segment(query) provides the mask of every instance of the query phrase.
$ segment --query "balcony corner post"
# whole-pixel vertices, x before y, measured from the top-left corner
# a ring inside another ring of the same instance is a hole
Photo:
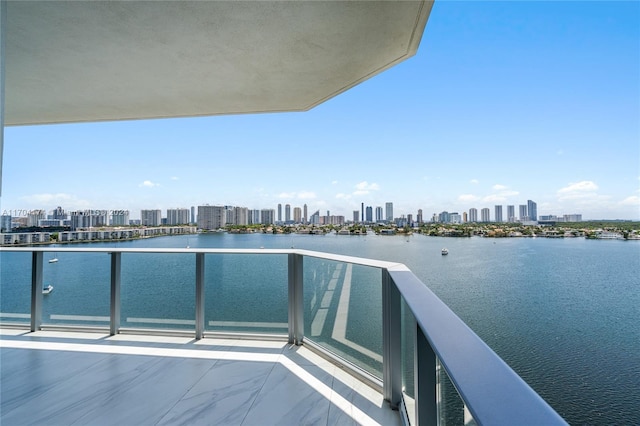
[[[437,362],[436,355],[425,336],[419,324],[416,324],[414,365],[415,407],[415,413],[416,425],[422,426],[439,424],[438,414],[437,391]]]
[[[114,335],[119,334],[121,313],[121,268],[121,252],[111,252],[110,293],[110,335]]]
[[[383,348],[383,395],[385,400],[388,401],[392,409],[398,409],[402,396],[401,334],[401,303],[400,292],[390,276],[389,272],[385,267],[382,272]]]
[[[295,253],[288,253],[288,340],[289,344],[301,345],[304,337],[304,315],[303,292],[303,256]]]
[[[32,251],[32,265],[31,270],[32,274],[31,287],[31,318],[30,330],[33,332],[40,330],[42,322],[43,275],[43,251]]]
[[[204,335],[205,321],[205,253],[196,253],[196,296],[195,317],[196,339],[198,340],[202,339]]]

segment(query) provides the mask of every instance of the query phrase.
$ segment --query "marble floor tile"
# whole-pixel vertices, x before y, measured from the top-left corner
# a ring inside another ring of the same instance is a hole
[[[233,361],[224,360],[217,363],[176,403],[160,421],[158,425],[173,425],[177,424],[200,425],[240,425],[246,416],[248,408],[252,405],[258,393],[263,386],[275,363],[257,362]]]
[[[25,333],[0,333],[0,425],[192,425],[197,424],[234,425],[297,425],[301,424],[340,425],[370,424],[397,425],[400,421],[398,414],[388,408],[381,395],[334,364],[303,346],[292,346],[283,341],[264,341],[208,338],[198,341],[192,339],[158,336],[119,335],[110,337],[96,333],[39,332]]]
[[[86,354],[71,353],[56,351],[34,351],[26,349],[17,349],[7,350],[3,348],[0,369],[1,403],[0,407],[3,419],[15,410],[24,407],[24,412],[29,413],[33,408],[32,403],[45,405],[51,403],[44,400],[48,395],[54,395],[56,388],[76,376],[84,374],[106,357],[102,355],[87,356]]]
[[[298,366],[298,371],[292,371],[292,366],[286,367],[279,362],[274,367],[266,382],[250,408],[242,425],[265,425],[265,419],[269,419],[269,424],[288,425],[327,425],[329,409],[329,401],[332,379],[331,375],[317,367],[307,366],[305,370]]]
[[[92,408],[78,420],[78,424],[93,424],[93,419],[100,418],[109,419],[110,424],[121,425],[129,424],[134,425],[155,424],[196,384],[201,380],[217,361],[197,359],[159,358],[131,380],[127,380],[126,385],[116,385],[117,393],[112,393],[113,386],[108,386],[105,390],[108,395],[108,400],[99,394],[100,386],[94,393],[95,401],[103,400],[103,404],[94,404]]]

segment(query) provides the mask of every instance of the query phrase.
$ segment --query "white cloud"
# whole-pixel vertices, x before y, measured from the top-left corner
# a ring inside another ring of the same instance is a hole
[[[626,198],[620,202],[621,205],[638,206],[640,206],[640,196],[637,196],[633,195],[635,196],[630,196]]]
[[[62,202],[66,202],[72,199],[73,197],[72,195],[63,193],[52,194],[48,193],[41,194],[36,194],[23,196],[19,198],[27,202],[45,204],[49,204],[53,203],[57,200]]]
[[[176,176],[173,176],[169,179],[174,180],[178,180],[180,179]]]
[[[40,194],[36,194],[21,196],[20,199],[29,205],[26,207],[35,207],[39,208],[47,206],[53,207],[54,206],[63,206],[67,209],[79,209],[90,208],[92,207],[92,203],[86,200],[81,199],[74,195],[63,193],[57,193],[53,194],[49,193],[44,193]]]
[[[590,181],[581,181],[576,183],[571,183],[566,187],[562,188],[557,192],[560,193],[585,192],[586,191],[594,191],[598,189],[598,186],[594,182]]]
[[[161,184],[155,183],[149,180],[146,180],[140,184],[139,183],[139,187],[146,187],[150,188],[160,186],[160,185]]]
[[[357,191],[364,191],[379,190],[379,185],[375,183],[373,183],[369,184],[366,180],[362,182],[358,183],[355,187]]]
[[[303,191],[299,192],[284,192],[279,194],[277,198],[286,199],[314,199],[317,197],[315,193],[316,192],[306,191]]]
[[[489,202],[493,203],[500,202],[506,202],[508,198],[504,195],[500,194],[492,194],[482,198],[483,203],[484,202]]]
[[[480,197],[470,194],[463,194],[459,196],[458,197],[458,201],[463,202],[474,202],[480,199]]]
[[[470,182],[472,184],[479,184],[479,180],[477,179],[471,179]]]
[[[338,181],[336,180],[334,180],[331,182],[333,185],[338,184]]]
[[[492,187],[492,189],[497,192],[488,195],[482,198],[482,201],[494,203],[507,202],[509,197],[513,197],[519,195],[519,192],[514,190],[509,190],[507,186],[499,184],[497,184]]]
[[[316,194],[314,192],[308,191],[303,191],[297,194],[299,199],[314,199],[316,198]]]
[[[558,190],[557,192],[558,200],[561,201],[571,200],[588,199],[594,199],[599,198],[595,191],[597,191],[598,187],[594,182],[590,181],[579,181],[581,182],[571,183],[567,186]]]

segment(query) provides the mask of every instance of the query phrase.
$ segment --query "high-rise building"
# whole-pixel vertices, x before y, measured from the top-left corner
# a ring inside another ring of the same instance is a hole
[[[515,206],[513,205],[508,205],[507,208],[507,220],[509,223],[513,223],[516,222],[515,210]]]
[[[564,222],[581,222],[582,220],[582,214],[566,214],[562,217],[564,218]]]
[[[293,219],[294,223],[302,223],[302,212],[300,207],[294,207],[293,212]]]
[[[529,220],[533,221],[537,221],[537,203],[531,200],[527,200],[527,205]]]
[[[488,208],[482,208],[481,211],[481,222],[490,222],[490,209]]]
[[[527,213],[527,205],[519,205],[519,220],[522,222],[527,221],[529,220],[529,216]]]
[[[39,226],[39,221],[45,219],[46,219],[45,211],[43,210],[32,210],[28,212],[27,217],[27,226],[30,227],[35,227]]]
[[[268,225],[274,224],[275,222],[275,210],[273,209],[262,209],[261,212],[261,224]]]
[[[365,212],[364,203],[361,203],[361,220],[364,224],[365,220]]]
[[[385,218],[387,222],[393,222],[394,217],[393,212],[393,203],[391,202],[386,202],[385,207]]]
[[[60,205],[57,208],[52,211],[51,219],[57,219],[62,220],[67,219],[67,215]]]
[[[290,204],[286,204],[285,207],[285,223],[290,224],[291,222],[291,208]]]
[[[238,225],[248,225],[249,223],[249,209],[246,207],[234,207],[233,210],[233,224]]]
[[[422,209],[418,209],[417,218],[417,222],[420,226],[423,222],[423,213]]]
[[[181,225],[190,223],[190,210],[186,208],[176,208],[174,209],[167,209],[167,217],[166,215],[168,225]]]
[[[210,206],[206,205],[197,207],[198,211],[197,214],[198,218],[197,223],[197,227],[204,230],[216,230],[224,227],[226,223],[226,210],[224,206]]]
[[[72,231],[82,228],[100,227],[108,225],[108,212],[105,210],[86,210],[82,211],[74,211],[70,212],[70,226]]]
[[[260,224],[261,222],[260,214],[260,210],[256,209],[253,209],[249,211],[249,224],[254,224],[252,225]]]
[[[462,222],[462,218],[459,213],[455,212],[453,212],[449,214],[449,223],[455,224],[459,224]]]
[[[307,206],[305,203],[303,206],[303,222],[304,224],[308,223],[308,213]]]
[[[282,205],[279,203],[277,206],[277,219],[278,223],[281,223],[282,221]]]
[[[114,226],[128,226],[129,224],[129,211],[127,210],[113,210],[111,216],[111,225]]]
[[[366,209],[366,222],[368,223],[372,223],[373,221],[373,210],[371,206],[367,206]]]
[[[1,216],[0,217],[0,232],[10,232],[11,230],[12,216],[10,215],[3,215]]]
[[[477,223],[478,221],[478,212],[476,208],[472,208],[469,210],[469,214],[468,221],[471,223]]]
[[[376,223],[379,223],[383,221],[383,210],[381,206],[377,206],[375,209],[375,219]]]
[[[353,213],[353,221],[354,223],[358,223],[359,221],[359,214],[360,212],[358,210],[354,210]]]
[[[500,205],[495,205],[495,222],[503,222],[502,207],[504,206]]]
[[[449,223],[450,221],[450,216],[448,212],[446,211],[442,211],[438,216],[438,222],[441,223]]]
[[[320,214],[318,209],[317,211],[313,213],[310,217],[310,224],[315,225],[319,225],[320,223]]]
[[[162,217],[160,209],[156,209],[152,210],[141,210],[141,226],[160,226],[162,223]]]
[[[467,223],[468,221],[468,214],[467,212],[463,212],[462,218],[463,222],[463,223]]]
[[[328,216],[326,219],[325,224],[338,225],[344,225],[345,221],[345,220],[344,216]]]

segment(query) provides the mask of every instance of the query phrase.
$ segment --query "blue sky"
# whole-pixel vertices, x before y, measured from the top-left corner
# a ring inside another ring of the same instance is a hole
[[[422,208],[426,219],[440,211],[460,212],[492,206],[538,202],[538,215],[582,213],[584,219],[640,219],[640,2],[482,2],[439,1],[434,6],[416,56],[307,112],[63,125],[13,127],[5,128],[2,210],[52,209],[61,204],[65,209],[129,209],[135,219],[142,208],[188,207],[207,203],[275,209],[279,202],[349,217],[363,203],[376,207],[393,201],[395,215],[414,214]]]

